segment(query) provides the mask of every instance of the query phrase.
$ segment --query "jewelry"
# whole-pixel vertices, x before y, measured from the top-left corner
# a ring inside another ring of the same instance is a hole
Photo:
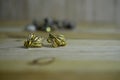
[[[43,38],[41,37],[39,37],[34,34],[30,34],[28,38],[24,43],[24,45],[26,48],[33,47],[42,47],[42,42]]]
[[[48,43],[52,43],[50,44],[54,47],[65,46],[66,45],[66,41],[64,35],[57,35],[49,34],[49,36],[47,40]]]

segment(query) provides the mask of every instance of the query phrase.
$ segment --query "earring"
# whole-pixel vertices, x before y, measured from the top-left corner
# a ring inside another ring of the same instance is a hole
[[[49,43],[51,43],[52,47],[54,47],[65,46],[66,45],[66,41],[64,35],[57,35],[49,34],[49,38],[48,36],[47,41]]]
[[[30,34],[28,38],[24,43],[24,47],[28,48],[31,47],[42,47],[43,43],[42,45],[43,37],[39,37],[34,34]]]

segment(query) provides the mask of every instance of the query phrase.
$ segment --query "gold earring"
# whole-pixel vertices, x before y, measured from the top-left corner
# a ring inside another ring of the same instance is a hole
[[[24,45],[26,48],[33,47],[42,47],[43,43],[42,45],[43,38],[41,37],[39,37],[34,34],[30,34],[28,38],[24,43]]]
[[[49,34],[49,38],[48,36],[47,41],[49,44],[50,42],[53,47],[65,46],[66,45],[66,41],[64,35],[57,35]]]

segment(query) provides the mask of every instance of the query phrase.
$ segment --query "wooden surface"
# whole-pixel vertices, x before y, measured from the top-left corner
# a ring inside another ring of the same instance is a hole
[[[66,31],[52,32],[55,33],[61,33],[65,35],[67,39],[67,46],[63,47],[56,48],[52,48],[47,46],[45,46],[41,48],[31,48],[27,49],[23,47],[23,43],[25,39],[29,33],[24,31],[24,27],[3,27],[5,26],[0,27],[0,80],[42,80],[81,80],[120,80],[120,37],[119,28],[116,26],[106,26],[92,27],[90,25],[86,26],[81,26],[72,31]],[[39,58],[43,58],[46,57],[55,57],[54,61],[48,64],[38,64],[40,65],[35,64],[31,64],[33,61]],[[48,33],[42,32],[35,32],[38,36],[42,36],[47,37]]]
[[[118,80],[120,79],[119,74],[120,76],[120,41],[118,40],[83,40],[77,39],[79,40],[69,39],[67,41],[68,45],[64,47],[55,48],[47,47],[37,48],[33,48],[25,49],[23,46],[23,41],[26,39],[1,39],[0,42],[0,78],[3,80],[14,80],[12,79],[16,80],[18,77],[20,80],[24,80],[28,79],[32,80],[36,79],[50,80],[50,79],[54,80],[58,79],[62,80],[64,79],[77,80],[82,79],[87,80],[85,79],[94,80],[102,80],[100,79],[107,80]],[[44,57],[54,57],[55,59],[52,63],[44,65],[28,64],[30,63],[34,60],[38,58],[42,58]],[[88,76],[87,78],[85,77]]]

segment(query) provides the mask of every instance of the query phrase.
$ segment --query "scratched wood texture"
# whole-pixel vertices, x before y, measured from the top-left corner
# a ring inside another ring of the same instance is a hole
[[[119,28],[116,27],[118,26],[106,25],[99,25],[95,26],[91,25],[87,24],[89,25],[82,25],[78,27],[72,31],[62,31],[52,32],[55,33],[61,33],[65,35],[67,39],[67,46],[63,47],[56,48],[52,48],[47,46],[45,46],[41,48],[34,48],[26,49],[23,47],[23,43],[25,39],[29,33],[24,31],[24,26],[14,26],[6,25],[8,26],[1,25],[0,30],[0,80],[17,80],[15,79],[24,80],[41,80],[39,79],[46,80],[81,80],[79,79],[86,80],[120,80],[120,35]],[[40,65],[32,64],[31,63],[32,61],[38,58],[42,58],[45,57],[54,57],[55,59],[54,61],[49,64]],[[39,31],[41,32],[35,32],[35,34],[39,36],[43,36],[47,37],[48,33],[43,32]]]
[[[12,39],[8,38],[10,39],[0,39],[0,79],[3,80],[17,80],[15,79],[24,80],[28,79],[31,80],[40,80],[38,79],[47,80],[65,80],[63,79],[76,80],[82,79],[85,80],[102,80],[118,80],[120,79],[119,74],[120,76],[120,41],[118,40],[90,40],[82,39],[84,40],[76,39],[68,39],[67,41],[68,45],[64,47],[54,48],[43,46],[45,47],[39,48],[33,48],[27,49],[23,48],[23,41],[26,39]],[[42,65],[30,64],[32,61],[38,58],[42,58],[44,57],[55,57],[55,60],[51,63],[50,64]]]

